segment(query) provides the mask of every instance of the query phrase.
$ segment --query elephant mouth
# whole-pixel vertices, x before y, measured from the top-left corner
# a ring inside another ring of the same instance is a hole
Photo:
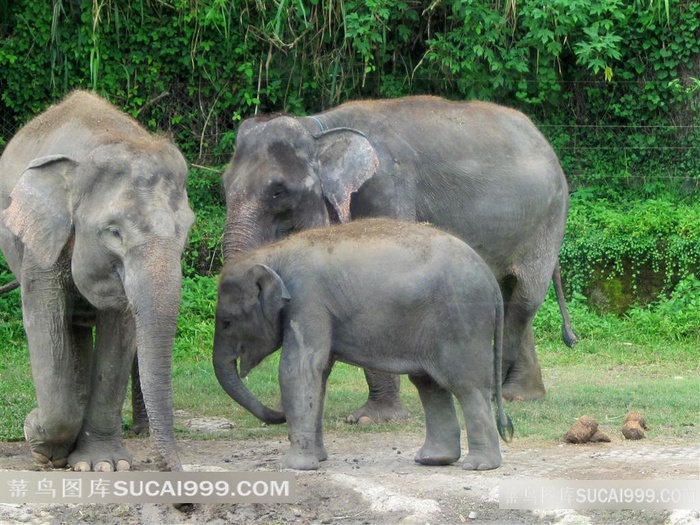
[[[252,367],[249,362],[245,359],[241,358],[239,364],[238,360],[234,362],[233,366],[238,366],[238,371],[239,377],[243,379],[247,377]]]
[[[267,356],[254,357],[244,353],[244,355],[238,355],[240,356],[235,362],[241,361],[238,365],[238,372],[240,378],[246,378],[250,372],[252,370],[258,366],[265,358]]]

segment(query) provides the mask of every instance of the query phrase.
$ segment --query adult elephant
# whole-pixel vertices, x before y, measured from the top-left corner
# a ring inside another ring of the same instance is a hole
[[[58,467],[69,465],[76,470],[110,471],[130,469],[131,459],[122,442],[121,415],[129,375],[137,350],[141,384],[152,432],[166,469],[182,470],[174,439],[171,382],[172,349],[180,301],[181,255],[194,217],[187,200],[185,185],[188,171],[184,157],[170,141],[147,133],[138,123],[96,95],[78,90],[28,123],[10,140],[0,160],[0,245],[9,266],[21,285],[23,315],[38,406],[26,417],[23,431],[36,460]]]
[[[224,237],[226,260],[299,230],[367,217],[385,216],[406,221],[430,222],[466,241],[484,258],[498,280],[505,302],[505,325],[503,359],[503,394],[506,399],[540,399],[545,391],[535,350],[532,322],[553,277],[558,284],[558,254],[563,237],[568,205],[567,183],[554,150],[530,120],[518,111],[486,102],[455,102],[430,96],[350,102],[312,117],[265,116],[248,119],[240,125],[232,161],[223,176],[227,203],[227,220]],[[347,419],[353,423],[365,415],[377,421],[402,416],[398,378],[365,370],[370,390],[368,402]],[[561,294],[565,342],[572,345],[575,339],[569,324]]]

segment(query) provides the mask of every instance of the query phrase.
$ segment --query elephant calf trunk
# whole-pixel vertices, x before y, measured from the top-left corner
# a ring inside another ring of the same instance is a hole
[[[286,418],[284,413],[271,409],[259,401],[245,385],[239,375],[237,358],[227,354],[223,351],[215,344],[213,359],[213,364],[216,377],[222,387],[232,399],[247,410],[261,421],[268,424],[281,424],[286,422]]]

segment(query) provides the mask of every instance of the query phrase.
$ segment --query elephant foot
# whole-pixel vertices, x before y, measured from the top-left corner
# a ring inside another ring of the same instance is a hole
[[[296,453],[290,450],[282,464],[282,468],[298,470],[317,470],[319,467],[319,459],[314,455],[302,454]]]
[[[353,424],[381,423],[384,422],[408,419],[409,413],[398,398],[390,400],[369,400],[352,414],[346,417],[346,423]]]
[[[290,435],[290,440],[291,446],[282,464],[283,468],[299,470],[318,470],[320,461],[327,460],[327,454],[322,442],[316,434],[303,432]]]
[[[24,428],[24,436],[30,447],[32,455],[37,462],[43,465],[50,465],[55,468],[63,468],[67,466],[69,454],[75,446],[77,432],[72,430],[80,424],[64,421],[57,425],[51,423],[43,424],[40,420],[38,409],[34,409],[25,419]]]
[[[521,382],[515,381],[509,381],[502,386],[502,397],[507,401],[525,401],[541,399],[545,396],[546,391],[543,383],[541,382],[525,385]]]
[[[491,470],[500,467],[501,463],[501,458],[500,451],[493,453],[475,453],[469,452],[462,465],[463,470]]]
[[[317,451],[316,456],[319,462],[322,462],[327,460],[328,458],[328,454],[325,448],[322,444],[319,448],[317,445]]]
[[[145,420],[134,418],[131,428],[131,432],[135,435],[139,435],[148,436],[149,434],[149,423],[147,417]]]
[[[458,460],[461,454],[460,446],[455,447],[430,445],[427,442],[416,454],[413,460],[417,463],[430,466],[440,466],[452,464]]]
[[[75,451],[68,458],[68,462],[72,467],[74,471],[88,472],[91,471],[99,472],[130,471],[132,460],[131,456],[126,450],[121,443],[116,444],[109,441],[98,443],[94,442],[87,444],[79,444]]]
[[[67,465],[67,458],[61,458],[51,459],[43,454],[32,450],[32,455],[35,460],[42,465],[46,465],[50,464],[54,468],[65,468]]]

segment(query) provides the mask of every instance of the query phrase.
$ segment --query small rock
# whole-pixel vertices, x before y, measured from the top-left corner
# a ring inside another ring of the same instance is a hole
[[[471,520],[475,520],[477,517],[478,516],[476,512],[472,511],[471,511],[468,516],[468,519]]]

